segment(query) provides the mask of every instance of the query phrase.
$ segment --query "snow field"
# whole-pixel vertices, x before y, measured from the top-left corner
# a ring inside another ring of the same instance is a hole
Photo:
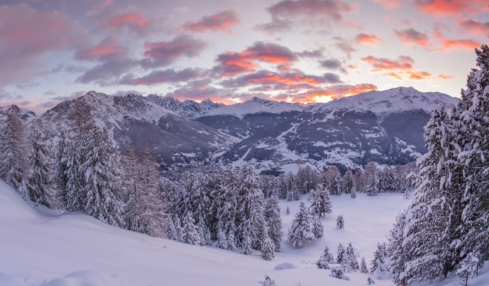
[[[335,257],[339,242],[346,246],[351,241],[360,257],[364,256],[369,264],[378,242],[385,241],[397,213],[406,207],[409,202],[400,194],[381,194],[375,198],[359,193],[354,200],[348,195],[332,196],[333,213],[322,219],[325,236],[300,249],[292,249],[287,242],[288,229],[299,208],[300,201],[281,201],[284,237],[281,250],[271,262],[262,260],[257,250],[252,257],[212,247],[194,246],[132,232],[110,226],[80,212],[72,213],[63,213],[35,206],[22,200],[14,190],[0,180],[0,285],[13,286],[38,285],[45,286],[85,286],[180,285],[214,286],[219,285],[257,285],[267,273],[279,286],[352,285],[366,285],[368,275],[357,272],[347,274],[352,281],[339,280],[329,276],[330,270],[318,270],[315,264],[327,244]],[[473,285],[482,286],[489,276],[486,266],[482,271],[484,275],[473,280]],[[345,217],[345,229],[336,229],[336,218],[340,213]],[[284,263],[291,263],[299,269],[273,270],[275,266]],[[456,285],[457,279],[453,278],[434,285]],[[390,280],[377,280],[376,285],[393,285]],[[287,205],[291,215],[284,215]],[[300,198],[308,204],[307,195]]]

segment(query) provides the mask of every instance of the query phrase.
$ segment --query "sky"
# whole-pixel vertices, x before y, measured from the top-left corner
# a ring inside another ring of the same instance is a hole
[[[371,90],[383,90],[400,86],[411,86],[421,91],[437,91],[458,97],[471,68],[475,67],[475,48],[489,43],[489,2],[485,0],[223,0],[138,0],[0,0],[0,106],[14,103],[26,109],[42,112],[65,100],[75,98],[93,90],[111,95],[123,95],[128,93],[166,95],[182,100],[205,100],[227,104],[246,101],[254,97],[282,101],[306,103],[323,102]]]

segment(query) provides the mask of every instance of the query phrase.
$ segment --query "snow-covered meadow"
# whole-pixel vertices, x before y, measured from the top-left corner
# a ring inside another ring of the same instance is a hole
[[[32,285],[55,286],[100,285],[108,286],[119,285],[256,285],[267,273],[279,286],[314,285],[367,285],[367,275],[357,272],[348,274],[350,281],[340,280],[330,277],[330,270],[318,270],[315,264],[326,244],[335,256],[338,243],[345,245],[351,242],[360,257],[365,257],[369,264],[377,243],[385,241],[397,213],[407,206],[408,202],[401,194],[382,194],[373,198],[360,193],[354,200],[348,195],[332,196],[333,213],[323,218],[325,236],[300,249],[292,249],[286,241],[286,233],[299,207],[299,201],[281,201],[284,236],[281,252],[277,253],[272,261],[263,261],[257,251],[253,256],[247,256],[211,247],[194,246],[129,231],[110,226],[82,213],[60,213],[27,203],[10,187],[0,180],[0,285]],[[341,214],[345,218],[345,229],[336,229],[336,217]],[[298,269],[274,270],[274,267],[283,263],[294,264]],[[472,281],[473,285],[484,285],[486,273]],[[393,285],[390,280],[377,280],[375,285]],[[456,280],[448,280],[439,285],[448,285]],[[287,207],[291,210],[289,215],[284,214]],[[303,196],[300,201],[307,201],[307,197]]]

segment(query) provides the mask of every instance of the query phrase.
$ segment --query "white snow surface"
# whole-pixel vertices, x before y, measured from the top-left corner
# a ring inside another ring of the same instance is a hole
[[[306,111],[315,112],[323,112],[331,110],[369,110],[377,114],[382,115],[412,110],[423,110],[429,113],[437,106],[441,103],[446,104],[452,104],[457,105],[459,99],[442,93],[434,92],[421,92],[411,87],[399,87],[383,91],[374,91],[363,93],[353,96],[346,97],[321,104],[316,104],[310,107],[306,108]]]
[[[339,280],[329,276],[330,271],[317,269],[316,264],[326,244],[335,257],[338,244],[346,245],[351,241],[361,259],[364,255],[368,263],[372,258],[377,242],[384,242],[396,215],[408,205],[409,201],[403,198],[402,194],[381,194],[375,198],[359,194],[355,200],[346,195],[332,197],[333,212],[322,219],[325,236],[299,249],[293,249],[287,242],[286,233],[299,207],[300,201],[281,201],[284,237],[281,250],[271,262],[262,260],[257,250],[251,257],[211,247],[193,246],[124,230],[107,225],[80,212],[70,213],[50,210],[26,202],[11,188],[0,180],[0,285],[11,286],[33,285],[38,286],[75,286],[190,285],[208,286],[223,285],[257,285],[267,273],[279,286],[352,285],[366,285],[368,275],[357,272],[347,274],[352,281]],[[480,286],[489,284],[489,266],[482,269],[482,275],[473,280],[470,285]],[[345,218],[345,229],[336,229],[336,217],[341,214]],[[435,282],[430,285],[456,285],[456,277],[440,282]],[[390,280],[377,280],[375,285],[394,285]],[[278,265],[282,266],[289,269],[273,270]],[[287,205],[290,209],[290,215],[284,215]],[[308,201],[304,195],[301,201]]]

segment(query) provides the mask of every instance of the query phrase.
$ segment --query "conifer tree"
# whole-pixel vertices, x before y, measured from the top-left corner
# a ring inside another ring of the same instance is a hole
[[[345,254],[343,261],[344,266],[345,265],[346,272],[357,271],[360,269],[356,256],[354,252],[354,250],[351,241],[346,249]]]
[[[365,257],[362,257],[361,261],[360,270],[361,273],[368,274],[369,272],[365,259]]]
[[[228,236],[227,245],[227,250],[231,251],[236,252],[237,250],[235,239],[234,232],[229,232]]]
[[[31,176],[29,178],[27,186],[31,200],[47,207],[56,209],[60,206],[58,200],[52,181],[52,170],[51,168],[52,164],[50,151],[44,142],[44,135],[40,130],[36,129],[33,132],[32,149],[33,151],[30,160],[30,165],[32,172]]]
[[[6,112],[6,119],[2,127],[2,132],[0,132],[0,178],[4,180],[7,184],[11,186],[18,191],[25,200],[29,199],[29,195],[26,188],[27,180],[31,173],[28,159],[31,152],[24,125],[20,117],[20,109],[15,105],[11,105]]]
[[[336,262],[338,264],[342,264],[345,259],[345,254],[346,256],[345,250],[342,245],[341,242],[338,246]]]
[[[65,190],[61,190],[61,198],[65,209],[72,212],[75,211],[83,210],[84,206],[84,202],[86,198],[86,194],[83,190],[84,184],[83,175],[80,171],[81,160],[79,151],[78,151],[74,142],[68,141],[67,145],[65,149],[65,155],[63,159],[62,157],[62,162],[66,167],[64,174],[66,181],[66,186]]]
[[[275,246],[274,250],[277,252],[280,251],[282,236],[283,235],[282,230],[282,222],[280,214],[279,200],[277,196],[272,196],[266,200],[264,214],[267,225],[268,231],[268,236],[273,242]]]
[[[286,212],[285,213],[286,215],[290,215],[290,210],[288,206],[286,208]]]
[[[377,172],[376,170],[367,175],[367,180],[366,185],[365,187],[367,195],[371,196],[375,196],[379,193],[380,189],[380,186],[378,170]]]
[[[404,252],[403,244],[404,240],[404,231],[406,220],[406,212],[402,212],[396,219],[396,222],[393,229],[390,232],[389,242],[387,246],[387,253],[391,261],[391,271],[393,275],[393,282],[397,285],[401,286],[405,286],[408,284],[407,281],[408,275],[405,275],[406,267],[406,263],[409,254]]]
[[[178,236],[174,222],[171,216],[170,216],[168,220],[168,227],[166,230],[166,237],[171,240],[178,241],[180,240]]]
[[[58,193],[58,200],[60,201],[61,207],[65,207],[65,203],[64,199],[66,195],[68,182],[67,169],[68,169],[66,157],[68,149],[68,144],[69,144],[67,136],[65,130],[61,130],[58,136],[59,138],[56,148],[55,161],[55,172],[53,180],[56,186]]]
[[[274,251],[275,245],[273,241],[271,239],[267,238],[264,242],[261,249],[262,257],[264,260],[271,261],[274,257]]]
[[[329,264],[335,263],[333,256],[329,251],[329,249],[326,245],[323,253],[320,258],[316,263],[319,269],[329,269]]]
[[[347,172],[343,175],[341,184],[342,192],[342,193],[349,194],[351,193],[353,188],[354,188],[354,179],[353,174],[350,168],[348,168]]]
[[[309,209],[305,206],[304,202],[300,202],[300,211],[296,215],[289,230],[288,239],[290,243],[291,243],[293,247],[302,247],[305,242],[309,242],[315,239],[314,233],[312,231],[312,225]]]
[[[313,215],[312,220],[313,220],[312,225],[312,231],[315,237],[316,238],[320,238],[324,236],[324,228],[322,224],[321,219],[318,215]]]
[[[332,212],[332,208],[331,201],[327,188],[322,185],[318,185],[316,190],[311,190],[310,196],[309,199],[311,201],[311,205],[310,209],[313,214],[317,214],[319,216],[323,216]]]
[[[344,227],[344,220],[342,215],[339,215],[337,218],[337,227],[341,229],[345,228]]]
[[[189,211],[185,217],[184,222],[183,220],[183,225],[182,242],[193,245],[198,245],[201,243],[201,239],[198,228],[195,224],[195,222],[193,218],[193,216]]]
[[[123,194],[122,177],[122,168],[120,164],[120,159],[118,151],[113,144],[107,129],[100,130],[97,128],[93,128],[90,134],[92,139],[88,146],[85,161],[81,167],[80,174],[84,176],[86,184],[83,187],[83,191],[86,196],[83,206],[86,213],[108,224],[120,227],[124,227],[123,210],[123,205],[121,199],[117,196]]]
[[[381,276],[381,277],[386,276],[386,273],[390,273],[390,269],[387,263],[387,258],[386,247],[385,243],[383,244],[378,244],[376,249],[374,253],[374,258],[371,262],[371,265],[370,272],[372,275]]]

